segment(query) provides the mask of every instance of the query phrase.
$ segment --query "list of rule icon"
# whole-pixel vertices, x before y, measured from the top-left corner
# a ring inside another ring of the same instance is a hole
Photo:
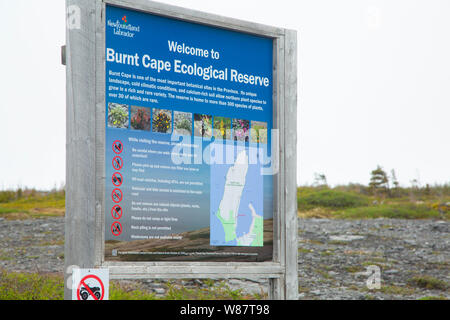
[[[122,157],[120,155],[124,148],[123,143],[119,140],[117,140],[113,143],[112,148],[113,152],[117,155],[113,157],[112,163],[113,169],[117,171],[113,173],[111,180],[114,188],[111,194],[111,199],[115,204],[111,210],[111,215],[114,220],[111,226],[111,231],[114,236],[119,236],[122,232],[122,226],[119,220],[121,219],[123,214],[123,210],[120,204],[123,199],[123,193],[120,188],[123,183],[123,175],[119,172],[122,168],[124,164]]]

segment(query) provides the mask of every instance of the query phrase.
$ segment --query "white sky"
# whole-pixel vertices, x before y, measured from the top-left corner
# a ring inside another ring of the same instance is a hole
[[[304,1],[232,0],[222,1],[200,0],[166,0],[162,2],[265,24],[298,30],[299,65],[298,170],[298,184],[312,183],[315,172],[325,174],[331,185],[351,182],[368,183],[371,171],[379,164],[388,171],[395,169],[401,184],[407,187],[412,179],[419,179],[422,185],[450,182],[450,0],[312,0]],[[65,0],[34,1],[30,0],[3,1],[0,4],[2,15],[0,22],[0,112],[2,145],[0,153],[0,189],[22,187],[50,188],[61,185],[65,179],[65,68],[60,63],[60,46],[65,43]]]

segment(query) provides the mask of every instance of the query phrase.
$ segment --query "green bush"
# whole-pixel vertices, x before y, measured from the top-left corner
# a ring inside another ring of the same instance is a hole
[[[113,281],[110,284],[109,300],[155,300],[157,299],[154,293],[151,293],[145,290],[139,289],[135,289],[137,290],[122,287],[118,282]]]
[[[423,276],[416,276],[412,278],[409,282],[413,285],[418,287],[421,288],[432,290],[441,290],[445,291],[448,287],[448,284],[443,280],[438,279],[434,277],[425,275],[421,275]]]
[[[16,199],[16,192],[12,191],[0,191],[0,203],[6,203],[12,201]]]
[[[335,209],[352,208],[356,207],[367,206],[369,203],[368,197],[360,195],[353,193],[341,191],[330,189],[321,189],[311,188],[305,187],[307,188],[298,188],[298,205],[299,209],[309,209],[317,207],[331,208]]]
[[[61,276],[45,275],[22,273],[9,273],[5,271],[0,271],[0,300],[62,300],[64,296],[64,282]]]

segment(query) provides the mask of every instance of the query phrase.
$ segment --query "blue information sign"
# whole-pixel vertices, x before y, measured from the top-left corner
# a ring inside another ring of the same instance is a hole
[[[273,178],[271,174],[271,130],[273,126],[273,39],[106,5],[105,58],[106,62],[105,189],[105,255],[107,259],[118,260],[210,259],[263,261],[272,259],[273,199]]]

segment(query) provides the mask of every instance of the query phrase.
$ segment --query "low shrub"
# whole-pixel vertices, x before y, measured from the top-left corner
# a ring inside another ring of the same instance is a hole
[[[9,273],[3,270],[0,273],[0,300],[62,300],[64,296],[64,283],[62,276],[48,275],[43,275],[28,273]]]
[[[298,193],[298,205],[299,209],[306,209],[306,210],[317,207],[331,208],[335,209],[352,208],[366,206],[369,204],[369,199],[365,196],[353,193],[325,188],[326,189],[304,188],[299,188]]]
[[[413,277],[410,281],[410,284],[420,288],[429,289],[440,290],[444,290],[444,291],[448,288],[448,284],[444,281],[431,276],[423,275],[425,276],[417,276]]]
[[[359,219],[374,218],[382,218],[405,219],[414,219],[439,218],[439,212],[430,208],[425,205],[420,205],[409,203],[404,204],[389,204],[365,207],[351,208],[339,211],[334,214],[337,218]]]
[[[125,285],[121,284],[117,281],[111,281],[109,296],[110,300],[215,300],[250,300],[266,298],[263,293],[260,295],[243,295],[241,290],[232,290],[223,282],[211,280],[204,280],[208,287],[204,288],[201,287],[189,289],[179,285],[168,283],[168,289],[166,295],[162,297],[157,297],[154,293],[150,292],[138,285]],[[46,274],[10,272],[0,269],[0,300],[64,300],[64,280],[62,274]]]

